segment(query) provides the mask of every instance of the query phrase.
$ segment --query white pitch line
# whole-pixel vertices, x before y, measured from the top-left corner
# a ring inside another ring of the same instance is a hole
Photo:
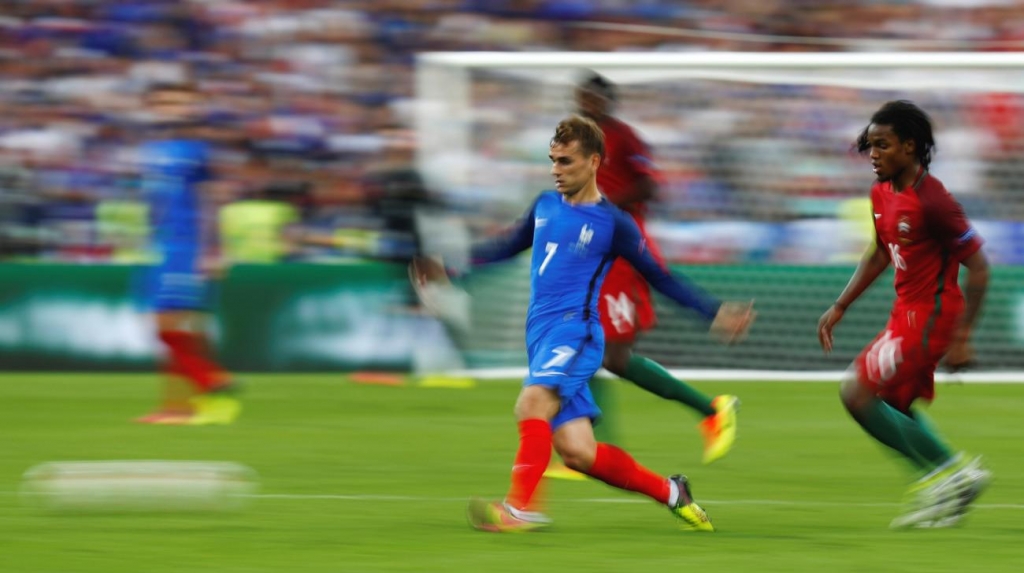
[[[243,497],[258,499],[319,500],[354,501],[415,502],[465,502],[469,497],[440,497],[367,494],[363,495],[349,494],[250,494]],[[806,507],[899,507],[903,505],[895,502],[848,502],[751,499],[717,500],[701,499],[700,503],[708,505],[760,505]],[[622,497],[624,498],[592,498],[559,500],[571,503],[628,504],[652,503],[646,499]],[[997,509],[1024,509],[1024,504],[973,504],[974,508]]]
[[[836,383],[842,381],[846,370],[815,371],[794,371],[739,369],[673,369],[668,370],[673,377],[685,380],[713,382],[720,381],[793,382]],[[936,383],[961,384],[967,383],[998,384],[1024,384],[1024,371],[1002,371],[947,373],[939,371],[934,374]],[[505,368],[487,368],[460,370],[448,372],[454,376],[466,376],[480,380],[494,380],[515,379],[525,377],[526,371],[525,367],[509,367]],[[597,375],[612,378],[617,378],[603,369]]]
[[[253,499],[274,499],[304,501],[323,500],[369,502],[430,502],[459,503],[467,501],[470,497],[443,497],[373,494],[302,494],[268,493],[266,494],[243,494],[238,497]],[[857,502],[756,499],[738,499],[726,500],[700,499],[703,505],[726,505],[749,506],[757,505],[799,507],[875,507],[880,508],[901,507],[902,503],[890,502]],[[568,503],[625,504],[648,504],[652,501],[641,498],[618,497],[614,498],[587,498],[558,500]],[[1024,504],[994,503],[996,504],[975,504],[971,507],[983,509],[1001,509],[1024,510]],[[19,495],[17,491],[2,491],[0,494]]]

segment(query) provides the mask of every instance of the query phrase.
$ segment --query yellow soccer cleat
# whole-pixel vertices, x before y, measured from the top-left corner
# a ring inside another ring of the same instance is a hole
[[[967,513],[970,506],[987,488],[991,480],[991,472],[982,466],[980,457],[970,459],[961,451],[947,465],[921,478],[910,486],[905,495],[906,510],[891,522],[890,527],[894,529],[914,528],[939,528],[957,525]]]
[[[492,502],[474,497],[470,501],[467,511],[468,520],[472,527],[481,531],[500,533],[517,533],[534,531],[545,528],[551,525],[551,520],[545,515],[535,512],[518,511],[501,502]]]
[[[569,468],[562,463],[558,462],[554,462],[547,467],[543,475],[543,477],[551,479],[556,479],[572,481],[584,481],[588,479],[587,475]]]
[[[704,418],[698,425],[704,439],[705,444],[703,458],[703,464],[709,464],[727,455],[735,442],[737,429],[737,414],[740,402],[736,396],[722,395],[715,398],[711,403],[717,412]]]
[[[681,475],[674,475],[669,478],[677,486],[679,493],[679,497],[675,505],[669,509],[677,518],[681,520],[680,529],[688,531],[714,532],[715,528],[705,510],[694,501],[689,488],[688,479]]]
[[[241,413],[241,404],[236,395],[236,388],[232,385],[205,393],[192,398],[194,413],[187,424],[192,425],[227,425],[233,423]]]

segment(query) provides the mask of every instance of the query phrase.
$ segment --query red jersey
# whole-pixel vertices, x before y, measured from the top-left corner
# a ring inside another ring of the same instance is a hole
[[[896,193],[891,182],[877,182],[872,186],[871,195],[876,234],[877,247],[887,253],[895,271],[895,287],[898,304],[932,304],[938,297],[963,299],[957,280],[961,261],[978,251],[983,241],[966,217],[961,206],[938,180],[923,170],[914,184]]]
[[[656,172],[649,148],[626,123],[607,115],[599,124],[605,139],[605,155],[597,174],[597,184],[601,192],[614,204],[627,211],[641,224],[647,207],[642,203],[635,203],[624,207],[623,203],[631,192],[636,180],[641,177],[655,178]]]

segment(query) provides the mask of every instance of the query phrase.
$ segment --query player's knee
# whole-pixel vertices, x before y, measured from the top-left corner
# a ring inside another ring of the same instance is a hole
[[[576,471],[585,473],[589,471],[594,462],[594,452],[589,450],[580,444],[567,444],[558,449],[558,453],[567,467]]]
[[[560,457],[569,468],[585,473],[589,471],[593,464],[596,455],[597,447],[590,422],[583,419],[568,422],[557,430],[553,437],[553,444]]]
[[[538,419],[551,420],[557,412],[559,407],[559,401],[557,396],[552,390],[539,386],[528,386],[521,392],[514,409],[514,414],[517,420]]]
[[[856,368],[852,367],[845,372],[840,387],[839,393],[841,401],[848,411],[853,412],[857,412],[864,408],[873,396],[861,383]]]

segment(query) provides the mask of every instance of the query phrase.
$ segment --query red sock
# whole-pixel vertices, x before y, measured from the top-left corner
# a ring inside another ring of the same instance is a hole
[[[227,373],[218,365],[206,356],[205,345],[198,335],[183,331],[162,331],[159,338],[166,344],[169,350],[169,371],[182,374],[201,390],[208,390],[226,382],[228,378]]]
[[[551,457],[552,433],[550,423],[541,419],[530,419],[519,422],[520,445],[512,469],[512,483],[505,501],[515,509],[536,511],[534,497]]]
[[[670,496],[670,487],[667,479],[651,471],[637,463],[630,454],[614,446],[603,443],[598,443],[594,463],[587,474],[614,487],[643,494],[663,504],[667,504]]]

